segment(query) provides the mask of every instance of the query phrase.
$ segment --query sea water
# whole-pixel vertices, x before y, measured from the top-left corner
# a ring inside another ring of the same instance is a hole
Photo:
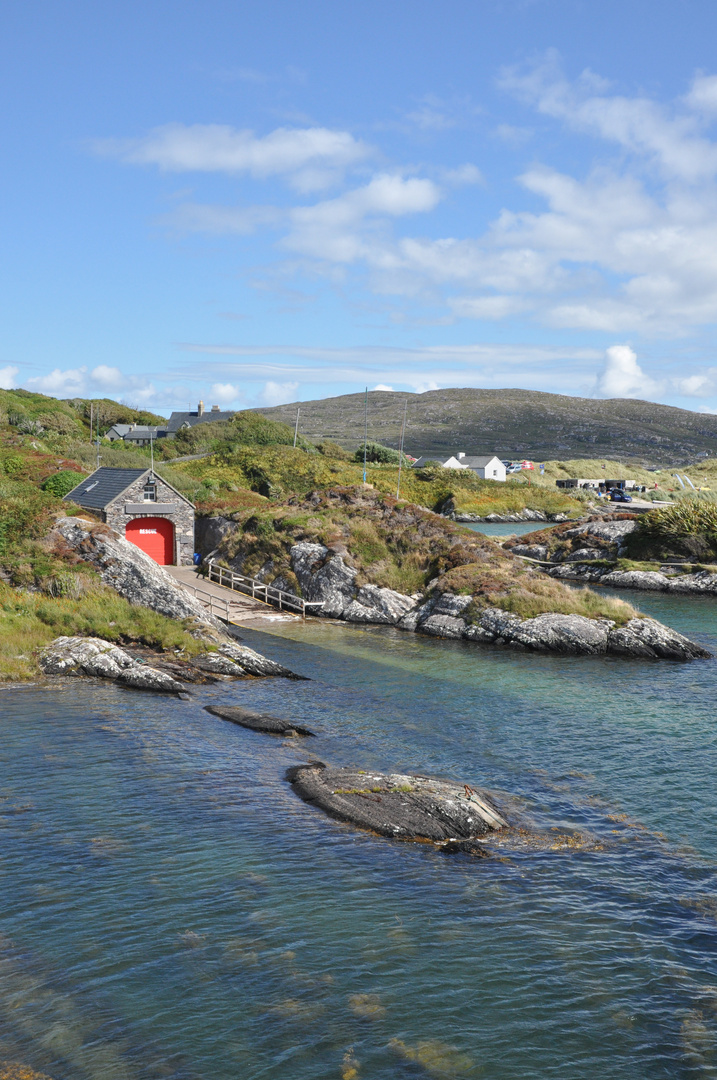
[[[82,680],[0,691],[0,883],[0,1058],[21,1061],[59,1080],[183,1077],[207,1080],[391,1080],[414,1077],[599,1080],[717,1076],[717,740],[715,734],[717,660],[677,663],[522,654],[386,630],[315,621],[274,625],[271,633],[245,632],[244,639],[310,681],[256,680],[194,688],[187,702]],[[288,766],[313,759],[450,777],[492,790],[499,802],[544,837],[569,833],[587,842],[566,850],[545,846],[483,859],[441,854],[428,845],[392,842],[339,824],[297,799],[283,777]],[[632,596],[645,610],[717,651],[717,607],[711,599]],[[292,717],[317,733],[314,739],[284,740],[241,729],[204,712],[204,704],[239,703]]]

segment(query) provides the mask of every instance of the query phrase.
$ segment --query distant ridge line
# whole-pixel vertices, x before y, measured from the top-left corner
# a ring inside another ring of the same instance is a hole
[[[408,399],[406,450],[415,456],[459,452],[478,454],[495,453],[504,458],[564,459],[605,457],[656,466],[692,463],[700,457],[717,457],[717,416],[636,399],[591,399],[520,389],[453,388],[422,393],[369,391],[369,439],[398,448],[404,400]],[[264,416],[293,425],[300,406],[300,433],[313,441],[331,439],[350,449],[362,442],[364,391],[358,393],[255,409]]]

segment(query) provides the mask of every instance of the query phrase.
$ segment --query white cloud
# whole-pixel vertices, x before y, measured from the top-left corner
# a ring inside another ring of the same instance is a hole
[[[484,179],[483,175],[478,167],[469,163],[467,163],[456,168],[443,170],[440,175],[442,180],[447,184],[458,186],[478,184],[484,183]]]
[[[236,403],[242,395],[239,388],[231,383],[214,383],[211,388],[211,397],[213,402],[226,405]]]
[[[717,368],[711,367],[705,372],[684,377],[672,379],[672,383],[676,391],[683,396],[692,397],[711,397],[717,394]]]
[[[86,387],[87,367],[84,366],[76,369],[70,369],[63,371],[57,368],[53,369],[48,375],[29,378],[27,382],[29,388],[34,391],[57,397],[63,397],[82,396]]]
[[[612,398],[649,398],[660,392],[661,384],[647,376],[637,363],[637,357],[633,349],[625,345],[615,345],[606,350],[604,368],[598,377],[597,390],[602,396]]]
[[[97,140],[94,145],[96,152],[133,164],[155,165],[166,172],[214,172],[234,174],[246,173],[260,180],[273,175],[291,175],[301,191],[325,186],[346,168],[367,158],[372,152],[368,146],[345,131],[335,131],[320,127],[302,128],[280,128],[262,137],[249,130],[238,130],[226,125],[173,123],[155,129],[142,138]]]
[[[105,365],[99,365],[90,372],[92,382],[98,387],[111,391],[116,391],[121,389],[126,386],[127,382],[126,378],[118,368]]]
[[[289,381],[282,383],[271,381],[267,381],[260,395],[263,404],[269,406],[285,404],[295,398],[299,383]]]
[[[16,377],[19,372],[19,368],[11,365],[6,365],[0,369],[0,388],[5,389],[13,389],[16,385]]]
[[[707,76],[700,74],[694,78],[690,91],[685,98],[686,104],[692,109],[706,113],[717,113],[717,76]]]
[[[374,391],[394,392],[394,387],[380,383],[371,388]]]

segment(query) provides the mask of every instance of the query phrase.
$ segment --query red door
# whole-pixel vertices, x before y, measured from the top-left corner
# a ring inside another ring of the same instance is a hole
[[[145,517],[132,520],[126,524],[126,539],[136,545],[160,565],[172,565],[174,561],[174,527],[172,522],[166,518],[154,517]]]

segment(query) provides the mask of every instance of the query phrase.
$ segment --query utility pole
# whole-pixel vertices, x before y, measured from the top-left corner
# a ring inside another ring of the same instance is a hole
[[[367,470],[366,472],[367,456],[367,432],[368,400],[368,389],[366,385],[365,396],[365,430],[364,449],[363,472],[363,483],[366,484]]]
[[[403,451],[407,412],[407,399],[405,399],[404,406],[404,412],[401,433],[399,455],[399,464],[397,490],[397,501],[400,496],[400,487]]]
[[[298,432],[300,409],[301,408],[297,407],[297,414],[296,419],[294,439],[293,444],[294,448],[296,448]]]
[[[94,437],[93,409],[93,404],[91,401],[90,406],[91,410],[90,423],[90,443],[92,444]]]
[[[100,442],[99,427],[100,411],[98,405],[97,416],[96,439],[96,468],[99,469],[100,467]]]

